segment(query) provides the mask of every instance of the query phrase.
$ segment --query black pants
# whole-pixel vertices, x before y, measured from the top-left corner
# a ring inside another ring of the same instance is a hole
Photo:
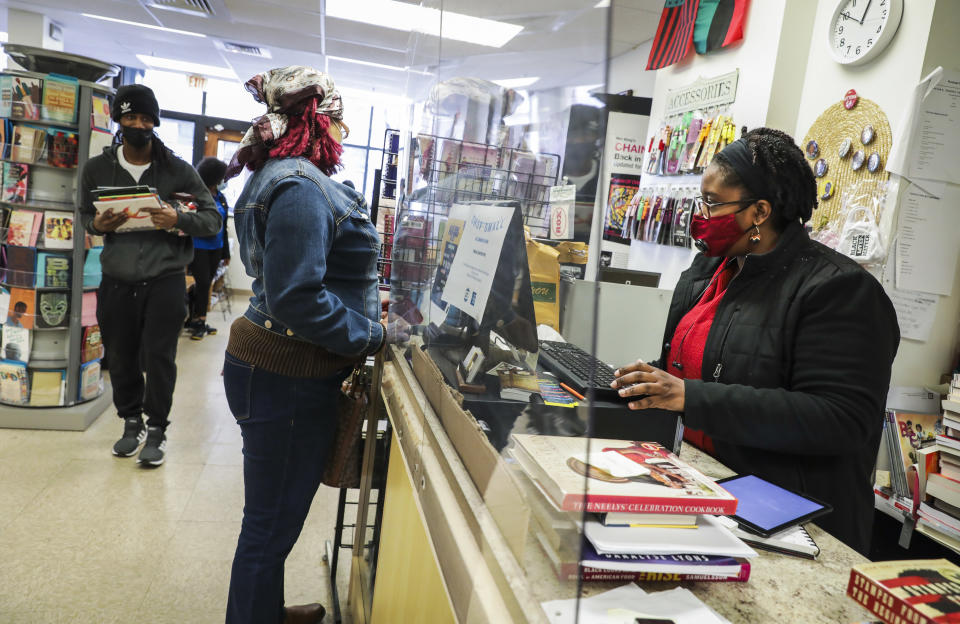
[[[205,249],[194,249],[194,258],[190,265],[191,272],[195,280],[194,292],[191,304],[190,317],[194,320],[206,317],[212,280],[218,268],[223,251],[222,249],[209,250]]]
[[[109,363],[114,403],[121,418],[146,414],[148,425],[166,428],[176,380],[176,368],[175,359],[179,335],[185,318],[185,282],[183,273],[176,273],[144,282],[133,283],[119,282],[104,273],[99,291],[97,315]]]

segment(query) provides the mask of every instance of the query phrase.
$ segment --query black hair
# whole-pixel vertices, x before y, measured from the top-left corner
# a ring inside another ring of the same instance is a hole
[[[205,186],[210,187],[216,187],[219,183],[223,181],[227,168],[227,164],[213,156],[206,156],[195,167],[199,175]]]
[[[766,175],[772,196],[761,198],[769,201],[772,207],[771,219],[774,229],[780,233],[790,222],[798,221],[802,223],[808,221],[817,205],[817,187],[815,177],[802,151],[788,134],[776,129],[761,127],[745,133],[742,138],[746,140],[752,155],[754,165]],[[713,162],[720,169],[722,182],[729,186],[745,186],[731,165],[717,157]]]

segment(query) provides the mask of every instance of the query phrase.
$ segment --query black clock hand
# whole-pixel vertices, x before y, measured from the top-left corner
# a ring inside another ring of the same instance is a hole
[[[866,16],[869,10],[872,0],[868,0],[867,5],[861,18],[859,22],[860,25],[863,25]]]

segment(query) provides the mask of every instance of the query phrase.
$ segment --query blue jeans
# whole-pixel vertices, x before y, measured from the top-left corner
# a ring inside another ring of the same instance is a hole
[[[325,459],[331,447],[336,426],[336,396],[348,370],[323,379],[290,377],[271,373],[225,354],[224,382],[228,404],[241,429],[243,439],[245,503],[242,524],[232,568],[226,617],[227,624],[270,624],[283,622],[284,562],[297,540],[321,480]]]

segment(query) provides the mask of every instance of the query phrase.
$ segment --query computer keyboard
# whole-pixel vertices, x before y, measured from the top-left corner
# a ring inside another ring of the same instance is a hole
[[[580,348],[570,343],[542,340],[538,342],[540,348],[538,361],[542,367],[555,374],[558,379],[583,395],[587,395],[589,387],[593,385],[596,398],[604,400],[620,399],[618,392],[609,386],[615,380],[614,369]],[[595,368],[593,383],[591,384],[591,370]]]

